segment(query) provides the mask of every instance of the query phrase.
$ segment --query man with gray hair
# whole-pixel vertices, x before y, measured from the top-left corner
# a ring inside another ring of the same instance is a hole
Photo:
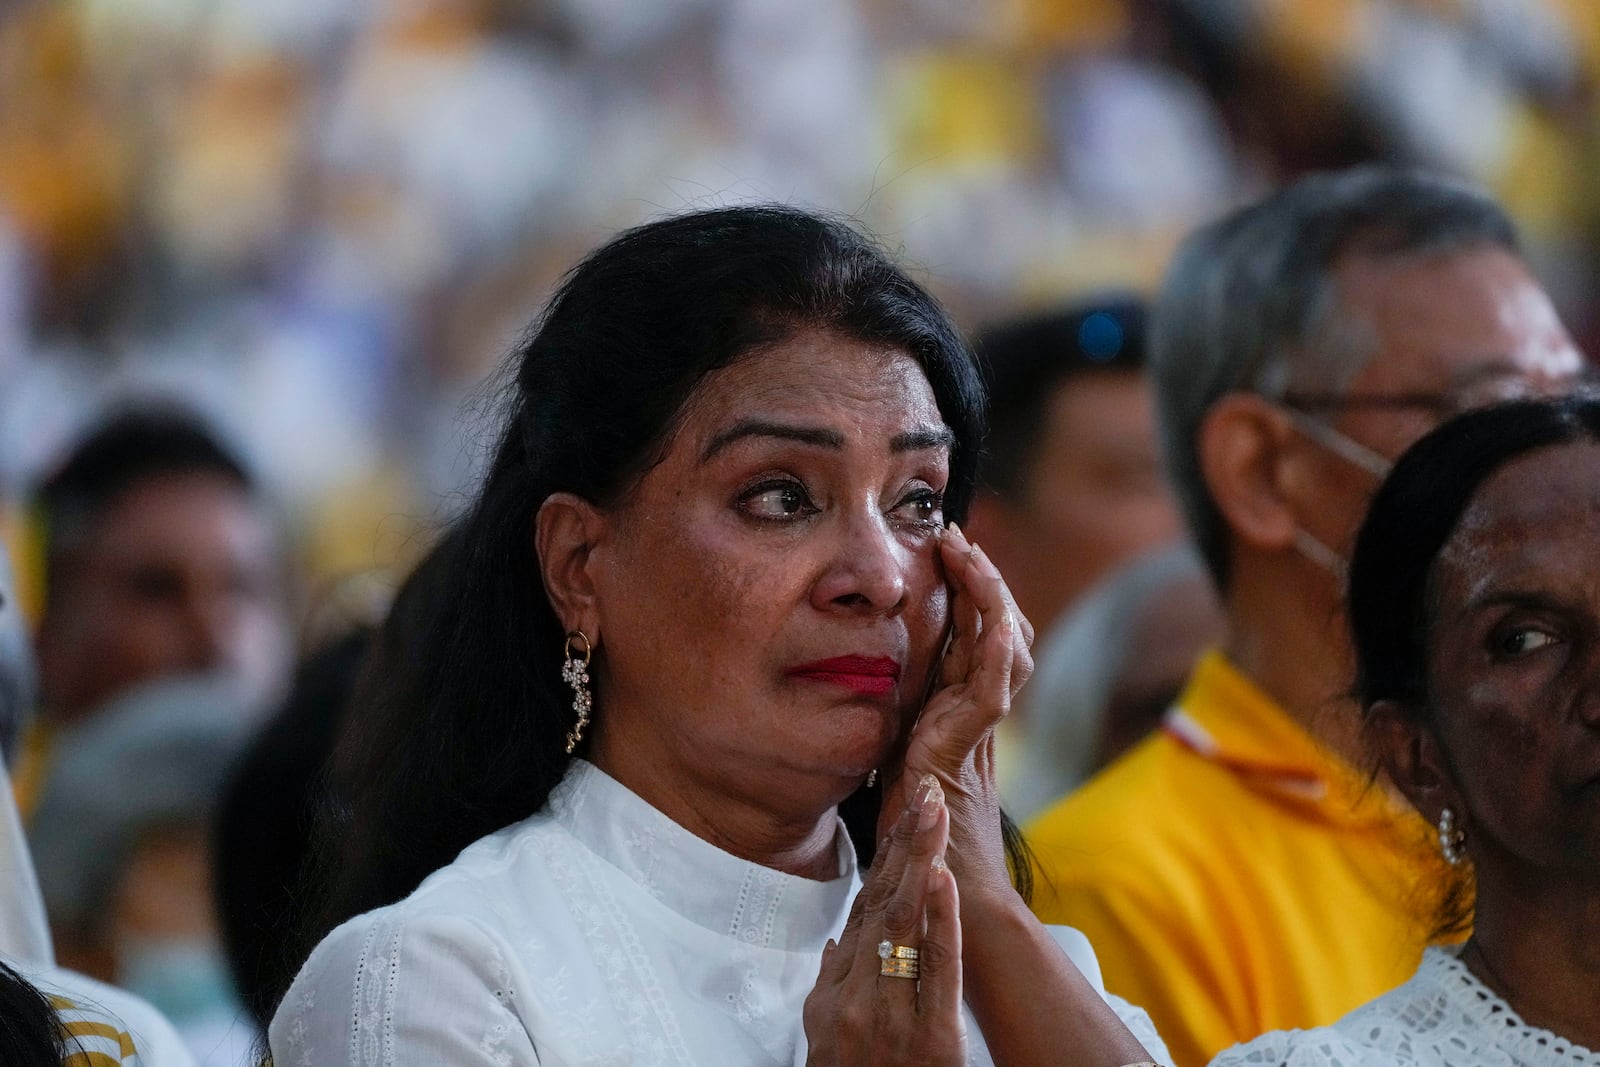
[[[1168,464],[1193,535],[1221,592],[1228,624],[1223,646],[1202,658],[1161,730],[1033,824],[1031,838],[1041,869],[1035,905],[1043,919],[1078,926],[1095,944],[1109,989],[1147,1007],[1181,1067],[1203,1064],[1221,1049],[1266,1030],[1325,1025],[1410,976],[1433,927],[1428,891],[1443,884],[1430,828],[1368,780],[1358,710],[1345,696],[1354,672],[1341,607],[1345,558],[1373,491],[1399,452],[1451,414],[1500,399],[1569,389],[1583,373],[1584,362],[1520,255],[1513,224],[1487,195],[1445,179],[1382,167],[1313,176],[1200,230],[1180,249],[1157,304],[1151,355]]]

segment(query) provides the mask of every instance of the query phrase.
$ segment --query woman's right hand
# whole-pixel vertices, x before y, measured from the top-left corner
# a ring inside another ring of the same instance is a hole
[[[808,1067],[854,1067],[858,1065],[965,1065],[966,1041],[962,1011],[961,934],[956,882],[942,860],[949,833],[949,817],[940,785],[931,775],[921,781],[884,844],[879,849],[866,883],[858,894],[838,945],[830,941],[824,951],[819,979],[804,1004],[803,1019],[808,1042]],[[879,945],[916,948],[918,978],[884,975]]]
[[[1004,847],[994,748],[994,729],[1009,711],[1013,697],[1032,673],[1033,628],[1019,610],[1009,589],[989,557],[952,524],[945,532],[938,550],[950,589],[951,634],[935,687],[909,736],[899,769],[888,769],[879,832],[899,807],[898,803],[924,775],[935,775],[945,790],[952,820],[949,862],[961,880],[969,911],[974,903],[997,902],[1003,907],[1021,906],[1013,891]]]

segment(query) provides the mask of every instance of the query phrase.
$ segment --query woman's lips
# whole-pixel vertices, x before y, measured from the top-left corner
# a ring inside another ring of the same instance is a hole
[[[884,695],[893,690],[897,683],[901,670],[900,664],[892,658],[859,656],[852,655],[833,658],[797,666],[788,670],[789,676],[804,678],[842,687],[864,695]]]

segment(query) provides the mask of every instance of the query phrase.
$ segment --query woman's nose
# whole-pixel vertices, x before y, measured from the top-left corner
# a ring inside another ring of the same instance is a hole
[[[885,519],[875,513],[841,520],[837,544],[825,570],[814,587],[813,594],[817,608],[895,614],[904,605],[907,585],[908,550],[897,540]]]

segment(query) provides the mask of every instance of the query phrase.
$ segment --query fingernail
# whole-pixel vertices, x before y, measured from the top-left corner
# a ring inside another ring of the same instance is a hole
[[[948,525],[947,529],[956,536],[965,539],[965,535],[964,533],[956,522],[952,521]]]
[[[934,875],[943,874],[947,869],[945,858],[942,853],[935,856],[931,863],[930,869],[930,873]]]
[[[834,951],[836,947],[836,942],[830,937],[825,944],[823,951],[823,958],[826,959],[830,953]],[[936,860],[936,863],[942,861]]]
[[[930,774],[921,779],[914,802],[915,810],[919,812],[918,823],[918,830],[926,830],[932,827],[937,820],[939,812],[944,800],[943,791],[936,778]]]

